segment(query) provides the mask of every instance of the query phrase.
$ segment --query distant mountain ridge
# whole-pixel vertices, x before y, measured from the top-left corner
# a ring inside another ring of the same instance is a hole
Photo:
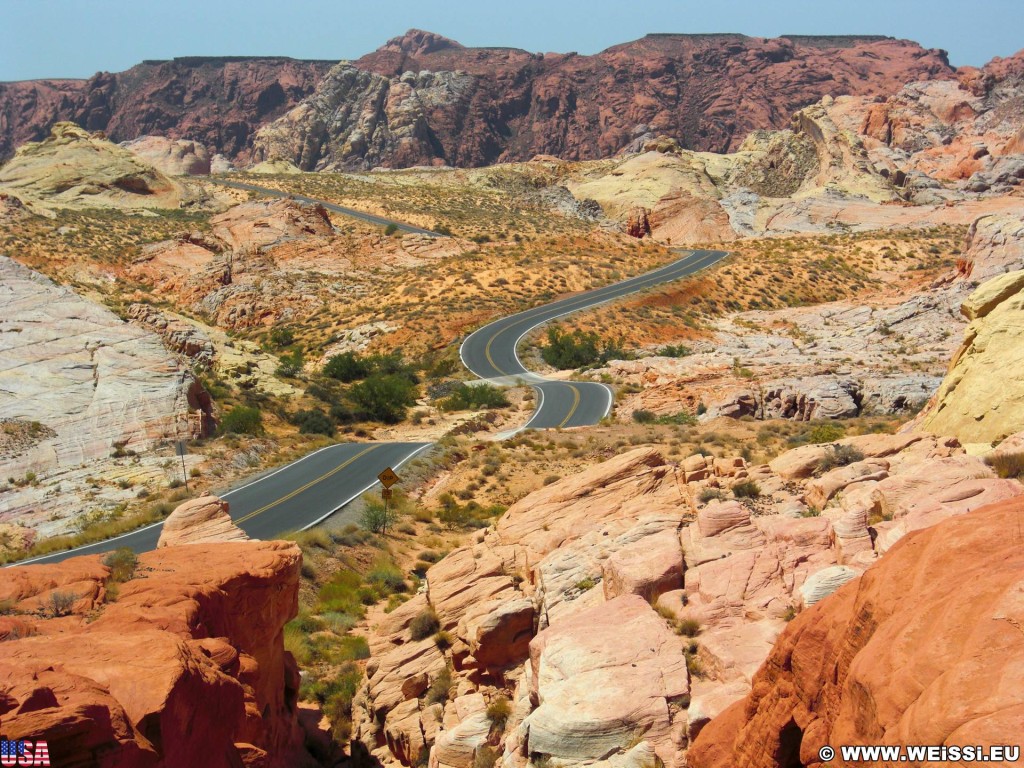
[[[37,80],[0,84],[0,158],[7,158],[19,144],[44,137],[53,123],[65,119],[121,142],[149,134],[191,139],[241,162],[281,157],[305,169],[395,167],[421,164],[475,166],[548,154],[570,159],[606,157],[655,135],[671,135],[689,149],[732,151],[752,129],[785,127],[792,112],[829,94],[889,95],[909,81],[956,78],[944,51],[924,48],[913,42],[877,36],[796,36],[768,39],[732,34],[653,34],[591,55],[529,52],[513,48],[469,48],[435,33],[412,29],[352,63],[272,57],[183,57],[165,61],[148,60],[122,73],[99,73],[86,80]]]

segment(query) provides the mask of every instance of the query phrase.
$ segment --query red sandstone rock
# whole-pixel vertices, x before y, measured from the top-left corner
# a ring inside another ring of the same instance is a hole
[[[830,597],[796,617],[754,679],[752,693],[706,725],[688,754],[689,765],[698,768],[729,768],[736,766],[821,765],[817,749],[826,744],[934,744],[981,745],[1018,743],[1024,712],[1024,635],[1019,628],[1024,619],[1019,580],[1024,572],[1024,550],[1013,534],[1024,517],[1024,502],[1017,498],[987,507],[907,536],[873,567]]]
[[[282,625],[296,614],[300,550],[288,542],[265,542],[169,547],[142,555],[134,577],[121,585],[118,602],[104,603],[104,581],[109,572],[97,556],[73,558],[56,566],[26,566],[8,569],[0,585],[0,599],[15,597],[24,610],[57,587],[77,590],[90,583],[96,599],[76,602],[73,615],[58,619],[32,619],[33,635],[4,642],[0,671],[4,694],[0,695],[0,714],[5,738],[48,739],[53,765],[177,766],[295,765],[304,753],[295,709],[299,682],[294,660],[283,650]]]

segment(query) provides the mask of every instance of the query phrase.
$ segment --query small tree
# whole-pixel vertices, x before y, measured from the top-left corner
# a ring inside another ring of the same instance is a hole
[[[373,498],[366,498],[364,509],[360,516],[360,524],[366,529],[374,533],[382,535],[386,534],[387,529],[394,526],[400,518],[400,514],[397,509]]]
[[[350,383],[366,377],[371,371],[370,365],[352,352],[345,352],[329,358],[323,368],[324,375],[345,383]]]
[[[415,404],[418,393],[417,388],[408,378],[398,374],[375,374],[353,385],[349,391],[349,397],[369,418],[389,424],[399,423],[405,418],[408,408]]]
[[[223,418],[220,427],[220,434],[247,434],[257,436],[263,434],[262,415],[259,408],[243,406],[234,406]]]

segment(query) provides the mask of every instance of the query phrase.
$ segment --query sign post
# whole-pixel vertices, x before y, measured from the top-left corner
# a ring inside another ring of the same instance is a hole
[[[188,483],[188,478],[186,468],[185,460],[184,458],[187,452],[187,447],[186,442],[182,440],[178,440],[176,443],[176,454],[181,457],[183,472],[184,483],[186,492],[189,492]]]
[[[381,532],[386,532],[388,516],[388,508],[389,502],[392,497],[392,492],[391,487],[400,481],[400,479],[391,467],[387,467],[378,475],[378,479],[381,483],[382,487],[381,493],[384,504],[384,524]]]

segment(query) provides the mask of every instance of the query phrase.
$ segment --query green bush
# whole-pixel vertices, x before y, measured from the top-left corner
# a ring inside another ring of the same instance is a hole
[[[845,435],[845,429],[841,426],[827,423],[817,425],[806,434],[806,440],[810,443],[828,443],[833,442],[841,438]]]
[[[344,383],[349,383],[367,377],[371,372],[371,367],[367,362],[351,352],[345,352],[338,355],[334,355],[327,360],[322,372],[326,376],[338,380]]]
[[[297,376],[302,370],[304,366],[304,357],[301,349],[297,349],[291,353],[282,355],[279,357],[280,362],[275,372],[279,376],[290,378]]]
[[[362,579],[358,573],[350,570],[338,570],[319,590],[319,612],[343,613],[360,619],[366,613],[359,596],[359,590],[362,586]]]
[[[432,608],[427,608],[415,616],[409,625],[410,635],[413,641],[420,641],[437,633],[440,629],[440,621],[438,616]]]
[[[127,547],[121,547],[107,554],[103,559],[103,564],[110,569],[109,579],[114,582],[124,582],[133,578],[138,562],[138,558],[134,551]]]
[[[760,488],[756,482],[751,480],[746,480],[737,483],[732,486],[733,495],[737,498],[747,498],[754,499],[758,498],[761,494]]]
[[[677,358],[684,357],[692,354],[692,349],[684,345],[668,345],[661,348],[655,353],[659,356]]]
[[[725,498],[725,494],[721,489],[715,488],[704,488],[701,492],[699,496],[700,503],[707,503],[713,500],[722,500]]]
[[[275,348],[280,349],[287,347],[294,343],[295,337],[292,330],[284,326],[279,326],[274,328],[270,331],[269,338],[271,343]]]
[[[846,445],[833,445],[828,448],[825,455],[819,462],[817,468],[817,473],[822,474],[836,468],[846,466],[865,459],[865,454],[854,446]]]
[[[245,434],[258,436],[263,434],[262,414],[258,408],[245,406],[235,406],[225,415],[220,424],[219,431],[222,435],[227,434]]]
[[[400,513],[396,505],[386,505],[381,501],[371,497],[364,497],[364,507],[359,522],[365,529],[373,533],[381,535],[386,534],[388,529],[394,526],[400,518]]]
[[[452,684],[451,671],[446,667],[439,673],[431,683],[425,695],[427,704],[439,703],[443,704],[448,701]]]
[[[635,422],[642,424],[651,424],[655,422],[657,418],[655,413],[649,410],[643,409],[638,409],[633,412],[632,417]]]
[[[300,428],[300,433],[307,434],[321,434],[329,436],[333,435],[335,430],[335,424],[328,415],[318,408],[312,408],[298,411],[291,416],[291,422]]]
[[[349,391],[349,398],[371,419],[389,424],[399,423],[405,418],[408,408],[415,404],[418,393],[416,385],[404,376],[396,374],[375,374],[353,385]]]
[[[451,411],[473,409],[471,410],[507,407],[510,403],[502,389],[489,384],[483,384],[472,386],[460,383],[447,399],[441,401],[442,408]]]
[[[397,225],[393,223],[390,223],[385,227],[384,232],[385,236],[391,236],[395,235],[398,231]]]
[[[547,331],[547,339],[548,343],[541,351],[542,357],[547,364],[559,369],[575,369],[594,364],[600,361],[601,355],[599,344],[600,340],[597,332],[585,332],[578,329],[570,333],[564,333],[557,327],[550,327]]]
[[[408,586],[401,571],[391,562],[380,560],[374,566],[366,575],[366,580],[385,594],[400,593],[408,591]]]

